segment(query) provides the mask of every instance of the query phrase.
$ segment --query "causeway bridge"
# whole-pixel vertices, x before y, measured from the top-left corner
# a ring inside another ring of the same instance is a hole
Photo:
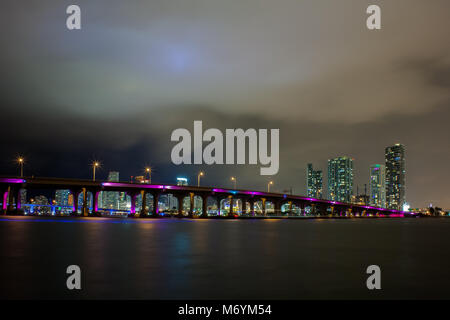
[[[74,179],[56,178],[21,177],[0,177],[0,193],[2,202],[1,215],[17,215],[24,214],[21,201],[21,190],[47,190],[53,192],[57,190],[69,190],[73,197],[71,212],[72,216],[102,216],[102,210],[99,206],[99,196],[101,192],[125,192],[130,198],[132,202],[127,216],[135,218],[157,218],[163,215],[159,208],[159,200],[161,196],[170,194],[178,203],[176,215],[180,217],[196,217],[203,218],[222,217],[226,218],[263,217],[287,217],[304,216],[308,207],[308,214],[315,216],[368,216],[391,217],[403,217],[410,213],[390,209],[304,197],[299,195],[213,187],[186,186],[163,184],[151,184],[127,182],[98,181]],[[208,202],[215,201],[218,205],[218,215],[212,214],[208,207]],[[221,212],[221,201],[227,201],[229,208],[226,212]],[[201,200],[201,210],[194,210],[194,199]],[[189,201],[189,210],[183,210],[183,202],[187,197]],[[142,200],[139,209],[136,205],[136,200],[139,196]],[[81,207],[78,200],[81,195],[83,200]],[[92,203],[88,205],[88,196],[89,192]],[[239,199],[240,207],[236,210],[236,204]],[[148,205],[150,197],[152,206]],[[270,203],[271,210],[266,209]]]

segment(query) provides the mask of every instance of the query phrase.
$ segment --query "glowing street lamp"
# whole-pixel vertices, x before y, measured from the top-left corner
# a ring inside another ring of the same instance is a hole
[[[145,170],[146,176],[148,173],[148,179],[150,185],[151,183],[151,177],[152,169],[150,167],[146,167]]]
[[[94,161],[92,164],[93,172],[93,181],[95,181],[96,177],[95,179],[96,175],[96,168],[99,168],[100,167],[100,163],[98,161]]]
[[[205,175],[204,174],[202,171],[200,171],[197,178],[198,178],[198,188],[200,185],[200,177]]]
[[[237,179],[235,177],[231,177],[231,179],[234,183],[234,189],[236,189],[236,187]]]
[[[268,191],[267,191],[269,194],[270,190],[270,186],[273,185],[273,181],[269,181],[268,186],[267,184]]]
[[[17,160],[18,163],[20,167],[20,177],[23,177],[23,166],[25,161],[23,157],[19,156]]]

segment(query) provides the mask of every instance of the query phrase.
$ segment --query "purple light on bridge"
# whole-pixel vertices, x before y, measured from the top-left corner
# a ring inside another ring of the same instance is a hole
[[[228,190],[224,189],[218,189],[216,188],[211,191],[216,192],[228,192]]]
[[[170,185],[166,186],[163,186],[164,189],[175,190],[181,190],[185,189],[181,186],[175,186]]]
[[[265,194],[261,192],[251,191],[241,191],[243,192],[238,192],[242,194],[255,195],[263,195]]]
[[[159,185],[139,184],[124,183],[110,182],[104,182],[103,181],[102,186],[111,187],[127,187],[138,188],[157,189],[164,189],[165,186],[163,185]]]
[[[3,195],[3,202],[2,204],[3,210],[6,210],[7,208],[8,192],[9,191],[5,191]]]
[[[0,182],[9,183],[23,183],[27,181],[23,179],[9,178],[0,178]]]

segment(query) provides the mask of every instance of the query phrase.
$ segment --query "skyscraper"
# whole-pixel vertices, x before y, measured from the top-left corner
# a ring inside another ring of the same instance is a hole
[[[390,146],[385,149],[386,177],[386,196],[387,208],[392,209],[401,210],[405,202],[405,149],[403,145],[399,144],[395,144],[394,146]]]
[[[344,156],[328,160],[328,199],[334,201],[346,202],[350,202],[353,192],[353,159]]]
[[[373,206],[382,208],[386,207],[386,184],[385,165],[376,164],[371,166],[369,174],[370,178],[369,185],[369,195],[370,197],[369,204]]]
[[[60,189],[55,191],[55,197],[56,205],[61,206],[68,206],[69,204],[69,200],[70,190],[66,189]]]
[[[323,183],[323,175],[321,170],[315,170],[313,169],[313,165],[309,163],[308,165],[307,163],[306,176],[307,196],[310,197],[318,199],[322,199]]]

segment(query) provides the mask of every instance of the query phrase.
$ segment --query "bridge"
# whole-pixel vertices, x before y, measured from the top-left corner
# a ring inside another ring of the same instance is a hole
[[[318,199],[296,195],[246,190],[161,184],[150,184],[126,182],[98,181],[59,178],[13,177],[0,177],[0,193],[2,201],[2,208],[1,213],[5,215],[9,214],[16,215],[24,214],[23,205],[21,199],[21,190],[39,190],[44,189],[53,192],[57,190],[69,190],[73,197],[73,204],[69,208],[72,216],[101,216],[105,209],[99,208],[99,195],[103,192],[123,192],[130,197],[131,203],[128,213],[128,217],[139,218],[156,218],[165,215],[159,210],[159,197],[170,195],[177,201],[176,216],[181,217],[197,217],[201,218],[220,217],[236,218],[251,217],[299,217],[308,215],[315,216],[337,216],[342,217],[353,216],[403,217],[410,213],[400,211],[363,205]],[[213,214],[208,208],[208,201],[217,203],[217,214]],[[194,210],[195,199],[202,203],[201,210]],[[229,210],[222,210],[220,206],[223,201],[227,202]],[[183,202],[187,197],[189,205],[187,210],[183,210]],[[136,208],[136,200],[139,196],[141,200],[140,208]],[[78,199],[82,195],[82,204],[80,207]],[[89,193],[92,204],[88,203]],[[236,204],[240,201],[240,207]],[[151,197],[150,206],[148,203]]]

